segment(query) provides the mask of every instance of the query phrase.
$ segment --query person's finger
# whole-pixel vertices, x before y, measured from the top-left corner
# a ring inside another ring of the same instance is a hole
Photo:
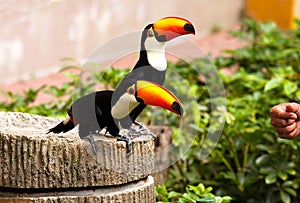
[[[279,137],[285,139],[292,139],[296,137],[299,133],[296,127],[292,132],[288,133],[285,133],[279,134]]]
[[[271,117],[271,125],[278,127],[284,127],[290,125],[295,122],[295,119],[283,119],[275,117]]]
[[[296,120],[300,120],[300,105],[296,103],[291,103],[286,106],[286,110],[287,112],[291,112],[295,113],[296,117],[297,116]]]
[[[279,134],[279,137],[283,139],[289,139],[289,140],[294,138],[295,137],[289,134]]]
[[[270,113],[271,117],[275,117],[285,119],[297,119],[297,115],[295,113],[291,112],[287,112],[286,109],[287,104],[282,104],[275,106],[270,109]]]
[[[286,111],[288,112],[292,112],[296,113],[296,112],[300,111],[300,105],[296,103],[290,103],[286,105]]]
[[[288,134],[294,131],[296,128],[297,127],[295,121],[294,123],[288,126],[282,127],[274,127],[275,131],[279,134]]]
[[[296,135],[300,135],[300,121],[296,121],[296,133],[295,131]]]

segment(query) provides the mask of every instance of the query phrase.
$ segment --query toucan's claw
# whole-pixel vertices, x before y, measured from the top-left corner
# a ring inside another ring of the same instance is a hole
[[[148,129],[144,124],[136,121],[132,122],[137,126],[140,128],[138,129]]]
[[[132,152],[132,142],[130,136],[123,134],[119,134],[119,139],[118,137],[117,141],[124,141],[126,143],[126,147],[127,151],[126,150],[127,156],[130,156]]]
[[[97,153],[95,141],[93,136],[91,135],[90,134],[87,138],[90,143],[92,147],[93,153],[96,157],[97,155]]]
[[[136,121],[135,120],[134,124],[140,127],[137,129],[131,126],[130,129],[131,130],[135,133],[136,136],[141,135],[151,135],[154,139],[155,141],[157,138],[157,136],[153,133],[152,133],[150,129],[143,124]]]
[[[132,122],[137,126],[138,126],[138,129],[135,128],[131,126],[131,128],[129,128],[137,134],[139,134],[144,135],[149,134],[151,133],[150,129],[143,124],[136,121]]]
[[[129,134],[132,136],[137,137],[140,135],[144,135],[145,134],[144,131],[148,129],[144,129],[136,128],[132,126],[131,126],[129,130]]]

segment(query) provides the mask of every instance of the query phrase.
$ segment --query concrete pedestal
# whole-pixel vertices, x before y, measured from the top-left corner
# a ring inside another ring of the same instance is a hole
[[[106,137],[102,135],[94,135],[98,152],[97,157],[93,156],[88,140],[80,140],[75,131],[71,131],[60,135],[52,134],[46,135],[48,129],[59,123],[62,119],[57,119],[21,113],[8,113],[0,112],[0,201],[13,202],[20,200],[19,202],[65,202],[65,201],[82,202],[155,202],[154,185],[153,179],[149,174],[153,171],[154,163],[153,159],[154,149],[154,142],[151,136],[143,136],[133,139],[133,152],[130,157],[126,156],[126,147],[124,142],[117,141],[116,138]]]

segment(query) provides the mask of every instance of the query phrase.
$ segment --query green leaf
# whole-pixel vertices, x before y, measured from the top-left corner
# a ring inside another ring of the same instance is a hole
[[[277,175],[275,174],[270,174],[266,176],[265,180],[266,184],[270,184],[275,183],[277,179]]]
[[[196,200],[188,194],[186,193],[184,193],[182,197],[179,199],[182,199],[190,203],[195,203],[198,201]]]
[[[165,185],[159,186],[159,185],[155,187],[155,190],[156,196],[164,202],[167,202],[168,200],[168,195],[169,195]]]
[[[190,185],[189,184],[188,189],[192,190],[195,194],[199,196],[202,195],[203,192],[201,192],[205,190],[204,189],[202,190],[201,188],[194,186]]]
[[[278,171],[278,177],[283,180],[287,180],[288,176],[288,174],[284,172],[280,171],[279,173]]]
[[[263,165],[265,163],[269,160],[270,156],[268,154],[264,154],[260,156],[255,160],[255,163],[259,166]]]
[[[201,198],[196,202],[203,203],[215,203],[215,198]]]
[[[297,83],[285,80],[284,83],[284,91],[287,96],[295,92],[296,90],[297,92],[298,87]]]
[[[197,189],[201,195],[202,194],[205,192],[205,186],[201,183],[200,182],[197,186]]]
[[[170,193],[169,191],[168,197],[169,199],[176,198],[180,197],[181,195],[181,193],[176,192],[172,191]]]
[[[231,202],[232,198],[229,196],[224,196],[222,197],[215,197],[215,201],[216,199],[215,203],[227,203]]]
[[[277,150],[268,145],[262,144],[258,144],[257,146],[256,144],[256,149],[263,151],[265,151],[269,153],[270,154],[276,153],[277,151]]]
[[[198,200],[199,198],[199,196],[194,193],[192,192],[194,191],[188,190],[187,189],[187,193],[190,198],[194,200]],[[186,193],[185,192],[185,194],[186,194]]]
[[[291,175],[297,175],[297,173],[295,169],[287,169],[288,174]]]
[[[296,97],[297,97],[299,101],[300,99],[300,91],[299,89],[296,93]]]
[[[285,203],[290,203],[291,201],[290,195],[287,193],[283,191],[280,191],[280,196],[281,200]]]
[[[266,92],[276,88],[282,85],[283,79],[284,78],[274,78],[270,80],[266,83],[266,84],[264,88],[264,92]]]
[[[284,188],[284,191],[293,196],[297,196],[297,193],[295,189],[291,188]]]
[[[210,193],[213,189],[212,187],[207,187],[204,192],[206,193]]]

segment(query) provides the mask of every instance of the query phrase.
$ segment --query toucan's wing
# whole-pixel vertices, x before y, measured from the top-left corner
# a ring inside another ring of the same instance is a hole
[[[76,124],[79,124],[79,134],[81,138],[86,137],[90,132],[94,132],[103,128],[106,127],[106,122],[110,117],[111,101],[112,91],[98,91],[87,95],[80,98],[73,103],[68,114],[73,116],[73,118]]]

